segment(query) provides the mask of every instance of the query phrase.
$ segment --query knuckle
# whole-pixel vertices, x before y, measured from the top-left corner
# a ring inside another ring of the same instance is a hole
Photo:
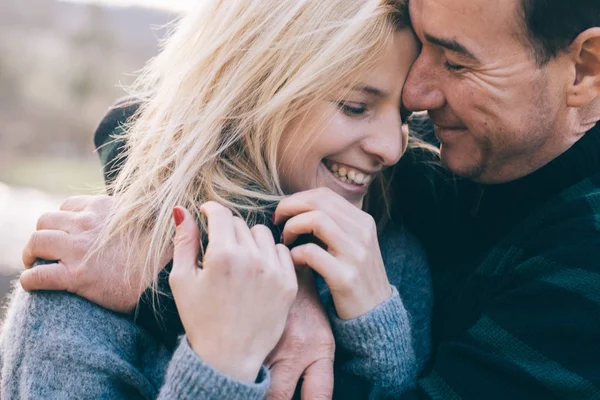
[[[291,334],[289,338],[288,347],[289,351],[293,354],[300,354],[304,353],[304,352],[307,347],[308,341],[306,335],[300,333],[294,332],[296,333]]]
[[[95,229],[98,224],[98,219],[95,213],[91,212],[80,212],[75,218],[75,222],[76,226],[80,228],[83,231],[89,231]]]
[[[45,244],[47,235],[42,231],[37,231],[33,233],[32,234],[26,247],[27,249],[33,253],[34,253],[41,247]]]
[[[341,279],[340,280],[341,287],[339,288],[348,291],[355,287],[358,280],[358,275],[355,269],[349,269],[343,274]]]
[[[39,271],[40,270],[33,269],[30,274],[26,275],[26,279],[22,279],[22,283],[24,280],[27,287],[28,288],[33,289],[42,287],[43,283],[43,279]]]
[[[366,248],[362,247],[356,247],[354,251],[354,256],[356,261],[358,265],[363,265],[367,262],[368,258],[368,252]]]
[[[45,212],[38,218],[36,226],[36,230],[41,230],[43,226],[48,226],[49,223],[52,217],[52,216],[49,212]]]

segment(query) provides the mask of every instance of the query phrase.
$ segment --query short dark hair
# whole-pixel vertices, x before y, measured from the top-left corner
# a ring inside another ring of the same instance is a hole
[[[536,61],[541,66],[545,65],[560,53],[566,50],[573,41],[579,34],[592,27],[600,27],[600,0],[522,0],[522,13],[525,23],[527,39],[534,48]]]

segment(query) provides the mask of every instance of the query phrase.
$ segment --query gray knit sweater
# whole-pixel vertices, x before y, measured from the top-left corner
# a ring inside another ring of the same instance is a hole
[[[0,399],[108,399],[263,399],[270,383],[269,371],[263,368],[254,384],[245,384],[225,376],[204,363],[190,348],[184,335],[173,353],[128,317],[111,312],[74,295],[62,292],[45,292],[27,293],[16,289],[0,337]],[[393,296],[368,314],[349,321],[337,319],[327,287],[321,284],[320,293],[330,316],[338,350],[336,354],[335,398],[370,398],[397,397],[415,384],[417,373],[429,356],[429,323],[431,300],[429,273],[422,250],[414,240],[399,229],[390,226],[379,240],[390,281],[395,287]]]

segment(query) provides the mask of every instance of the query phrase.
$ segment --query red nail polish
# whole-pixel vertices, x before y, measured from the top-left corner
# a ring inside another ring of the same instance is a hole
[[[183,212],[181,208],[177,207],[176,206],[173,210],[173,215],[176,226],[178,226],[183,222],[185,217]]]

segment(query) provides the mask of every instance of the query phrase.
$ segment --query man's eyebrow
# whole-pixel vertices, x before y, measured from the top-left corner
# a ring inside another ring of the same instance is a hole
[[[478,61],[477,57],[469,50],[463,45],[455,40],[449,39],[444,39],[436,37],[426,33],[425,36],[428,42],[445,48],[449,50],[463,55],[475,61]]]
[[[388,94],[385,92],[377,88],[371,86],[365,85],[360,85],[352,88],[353,91],[360,91],[365,93],[371,95],[382,98],[387,96]]]

